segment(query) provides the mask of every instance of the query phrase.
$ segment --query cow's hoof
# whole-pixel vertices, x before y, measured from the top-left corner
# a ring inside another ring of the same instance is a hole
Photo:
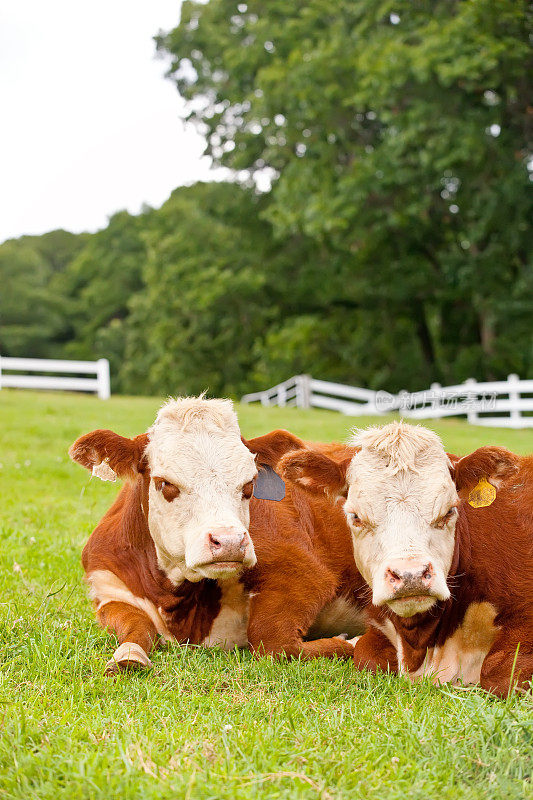
[[[137,670],[150,669],[153,665],[145,651],[137,643],[125,642],[117,648],[112,657],[105,666],[105,675],[111,676],[125,670]]]
[[[355,647],[355,646],[361,637],[362,636],[357,636],[350,639],[346,640]]]

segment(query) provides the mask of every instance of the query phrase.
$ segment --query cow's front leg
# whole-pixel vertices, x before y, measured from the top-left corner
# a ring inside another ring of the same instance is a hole
[[[481,670],[480,683],[482,688],[501,697],[506,697],[512,689],[527,690],[533,677],[533,644],[522,626],[520,630],[510,630],[506,628],[502,628],[484,660]]]
[[[112,658],[106,664],[105,671],[107,675],[115,674],[121,670],[130,668],[139,669],[148,669],[153,667],[148,655],[157,642],[158,636],[155,626],[152,621],[145,612],[127,603],[112,601],[101,607],[97,612],[97,617],[101,626],[115,633],[119,642],[119,646],[115,651]]]
[[[395,672],[398,670],[398,666],[396,649],[387,637],[378,629],[370,625],[366,633],[354,640],[354,648],[353,657],[355,667],[360,670],[365,669],[375,673],[378,668],[384,671],[389,670]]]
[[[290,575],[280,565],[270,565],[261,584],[261,590],[251,599],[248,633],[249,644],[256,653],[266,655],[312,658],[320,656],[348,658],[353,654],[354,646],[340,636],[307,641],[303,638],[324,606],[335,597],[337,590],[337,581],[330,571],[306,553],[285,554],[290,565]]]

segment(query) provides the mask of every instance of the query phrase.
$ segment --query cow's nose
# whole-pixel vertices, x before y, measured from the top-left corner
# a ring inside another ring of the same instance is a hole
[[[400,559],[389,563],[385,571],[385,580],[395,594],[409,592],[407,593],[425,592],[430,589],[433,581],[434,571],[431,563],[423,563],[410,559]]]
[[[209,549],[210,549],[214,561],[243,561],[248,541],[248,535],[245,531],[228,528],[218,528],[210,531],[207,536]]]

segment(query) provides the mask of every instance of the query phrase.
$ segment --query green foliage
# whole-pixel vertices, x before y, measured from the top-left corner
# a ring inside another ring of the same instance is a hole
[[[129,313],[129,304],[132,298],[143,289],[142,272],[146,257],[145,232],[150,227],[151,211],[134,217],[126,212],[120,212],[111,217],[107,227],[93,235],[78,256],[72,260],[64,274],[60,290],[65,299],[65,324],[69,333],[69,339],[64,350],[65,357],[87,359],[105,357],[110,359],[113,391],[121,389],[120,374],[123,364],[127,336],[125,322]]]
[[[189,105],[189,117],[206,136],[209,156],[234,171],[235,182],[178,188],[161,208],[133,216],[123,211],[113,216],[105,230],[78,238],[60,231],[0,245],[0,349],[3,354],[110,357],[114,391],[240,393],[273,384],[299,372],[390,391],[425,388],[433,379],[452,384],[468,378],[533,377],[533,271],[530,226],[533,204],[528,168],[531,162],[531,11],[526,0],[315,0],[308,2],[184,1],[180,26],[157,39],[158,49],[170,59],[169,73]],[[272,182],[269,192],[254,190],[268,176]]]
[[[63,272],[87,240],[86,235],[77,236],[66,231],[58,230],[39,236],[24,236],[17,240],[9,240],[0,246],[0,353],[4,355],[36,357],[50,357],[61,353],[61,340],[66,310],[64,297],[57,287]]]
[[[374,0],[316,0],[312,3],[251,0],[238,6],[228,0],[212,0],[207,4],[185,2],[180,26],[158,40],[160,49],[171,55],[171,71],[182,95],[192,102],[190,116],[208,136],[208,153],[225,166],[256,173],[269,168],[276,176],[265,213],[279,237],[303,233],[327,251],[328,281],[338,282],[338,294],[374,311],[372,318],[351,315],[345,308],[335,316],[333,327],[349,329],[357,341],[361,327],[371,324],[363,360],[355,347],[351,354],[356,372],[370,359],[375,374],[397,387],[400,378],[459,380],[474,374],[480,379],[514,370],[525,376],[533,369],[530,325],[533,285],[529,223],[533,211],[528,173],[532,61],[528,38],[531,27],[530,4],[519,0],[425,0],[411,4]],[[400,365],[383,370],[383,344],[379,331],[385,314],[394,341],[409,341]],[[325,296],[320,322],[331,313],[331,297]],[[327,347],[331,337],[325,332],[318,340]]]
[[[261,334],[269,313],[262,303],[266,281],[265,262],[272,250],[268,237],[268,227],[261,223],[255,210],[259,200],[250,192],[245,192],[230,184],[199,184],[186,190],[177,190],[157,213],[155,223],[146,238],[147,251],[143,274],[145,289],[132,300],[128,344],[123,372],[125,389],[132,390],[173,392],[199,392],[208,387],[213,393],[245,391],[245,377],[252,367],[251,345]]]

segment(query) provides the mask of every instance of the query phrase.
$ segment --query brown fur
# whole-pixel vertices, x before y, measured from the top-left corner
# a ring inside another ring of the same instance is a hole
[[[365,669],[375,673],[377,670],[397,672],[398,666],[396,649],[383,633],[377,628],[370,625],[367,631],[359,640],[356,644],[353,656],[355,667],[360,670]]]
[[[296,487],[287,487],[286,498],[280,502],[251,499],[250,533],[258,559],[257,567],[242,576],[245,586],[253,595],[250,610],[249,642],[258,653],[312,656],[351,656],[354,647],[339,637],[305,641],[307,632],[324,605],[337,597],[344,597],[357,608],[367,605],[359,596],[364,582],[354,566],[350,534],[342,513],[338,508],[332,511],[326,498],[316,498]],[[148,599],[158,609],[168,630],[177,641],[199,643],[207,636],[220,610],[221,591],[217,581],[205,579],[195,583],[186,581],[176,588],[158,567],[155,549],[147,524],[149,471],[143,457],[147,434],[128,439],[108,431],[96,431],[80,438],[71,448],[70,455],[89,470],[105,459],[117,474],[130,480],[121,490],[114,503],[93,532],[83,551],[82,560],[86,574],[99,570],[107,570],[120,579],[135,596]],[[157,639],[154,624],[145,611],[121,602],[110,602],[97,612],[98,621],[117,635],[120,644],[126,641],[137,643],[148,653]],[[257,455],[257,463],[274,467],[285,452],[304,447],[304,442],[286,431],[275,432],[243,442]],[[350,456],[350,448],[334,444],[313,446],[339,461]]]
[[[305,446],[303,441],[288,431],[282,429],[278,429],[265,435],[248,440],[241,436],[242,441],[251,452],[255,453],[258,457],[257,461],[268,465],[274,468],[282,455],[290,451],[297,450]]]
[[[353,646],[337,637],[310,641],[304,640],[307,632],[324,606],[336,598],[344,597],[355,607],[363,609],[367,602],[359,596],[364,583],[354,564],[350,534],[343,513],[337,508],[332,511],[326,498],[313,497],[296,486],[287,485],[285,500],[280,503],[252,499],[250,532],[259,562],[247,577],[247,585],[255,595],[251,602],[248,634],[250,645],[259,653],[305,657],[326,656],[348,657],[353,653]],[[302,447],[303,442],[286,431],[276,431],[246,442],[250,450],[258,453],[258,462],[267,463],[278,470],[285,453]],[[343,444],[309,444],[316,451],[327,453],[331,459],[343,461],[352,457],[355,450]]]
[[[101,627],[114,631],[120,643],[128,641],[139,644],[147,654],[157,644],[158,636],[155,626],[143,611],[126,603],[118,602],[110,602],[105,605],[96,615]]]
[[[453,475],[458,491],[467,486],[470,490],[476,485],[480,478],[489,476],[496,482],[510,477],[518,471],[517,456],[503,447],[482,447],[455,462],[454,466]]]
[[[312,500],[296,487],[287,487],[287,495],[282,505],[265,501],[253,501],[250,531],[259,561],[247,578],[247,585],[255,594],[251,601],[249,631],[249,643],[259,652],[295,656],[336,655],[341,656],[353,654],[352,646],[340,639],[304,640],[307,632],[324,606],[338,597],[346,597],[353,605],[362,607],[363,603],[357,596],[364,583],[354,565],[350,536],[342,513],[337,509],[331,510],[325,498]]]
[[[290,453],[282,458],[279,465],[285,476],[290,482],[312,485],[315,490],[325,492],[333,497],[341,495],[346,491],[346,471],[352,458],[350,457],[338,463],[320,453],[310,453],[306,451],[301,451],[294,453]]]
[[[448,580],[452,596],[448,601],[439,603],[428,612],[408,618],[401,618],[388,609],[369,608],[369,613],[374,622],[381,624],[387,619],[392,623],[402,644],[404,664],[412,673],[421,667],[428,648],[441,647],[455,633],[472,603],[489,602],[496,608],[495,624],[499,631],[483,663],[480,682],[482,687],[504,697],[514,685],[525,689],[533,675],[533,457],[521,457],[499,447],[484,447],[461,459],[451,456],[452,470],[460,495],[454,557]],[[371,627],[356,645],[354,658],[358,665],[383,665],[383,652],[390,652],[390,642]],[[495,502],[486,507],[474,508],[467,503],[469,492],[483,476],[498,486]],[[281,473],[286,476],[307,477],[306,452],[287,455],[283,460]],[[320,492],[332,473],[333,465],[321,475],[317,473],[317,460],[311,457],[307,488]],[[339,485],[339,478],[335,475],[330,491]],[[387,657],[389,668],[395,669],[394,659]],[[294,462],[297,472],[290,473]]]

